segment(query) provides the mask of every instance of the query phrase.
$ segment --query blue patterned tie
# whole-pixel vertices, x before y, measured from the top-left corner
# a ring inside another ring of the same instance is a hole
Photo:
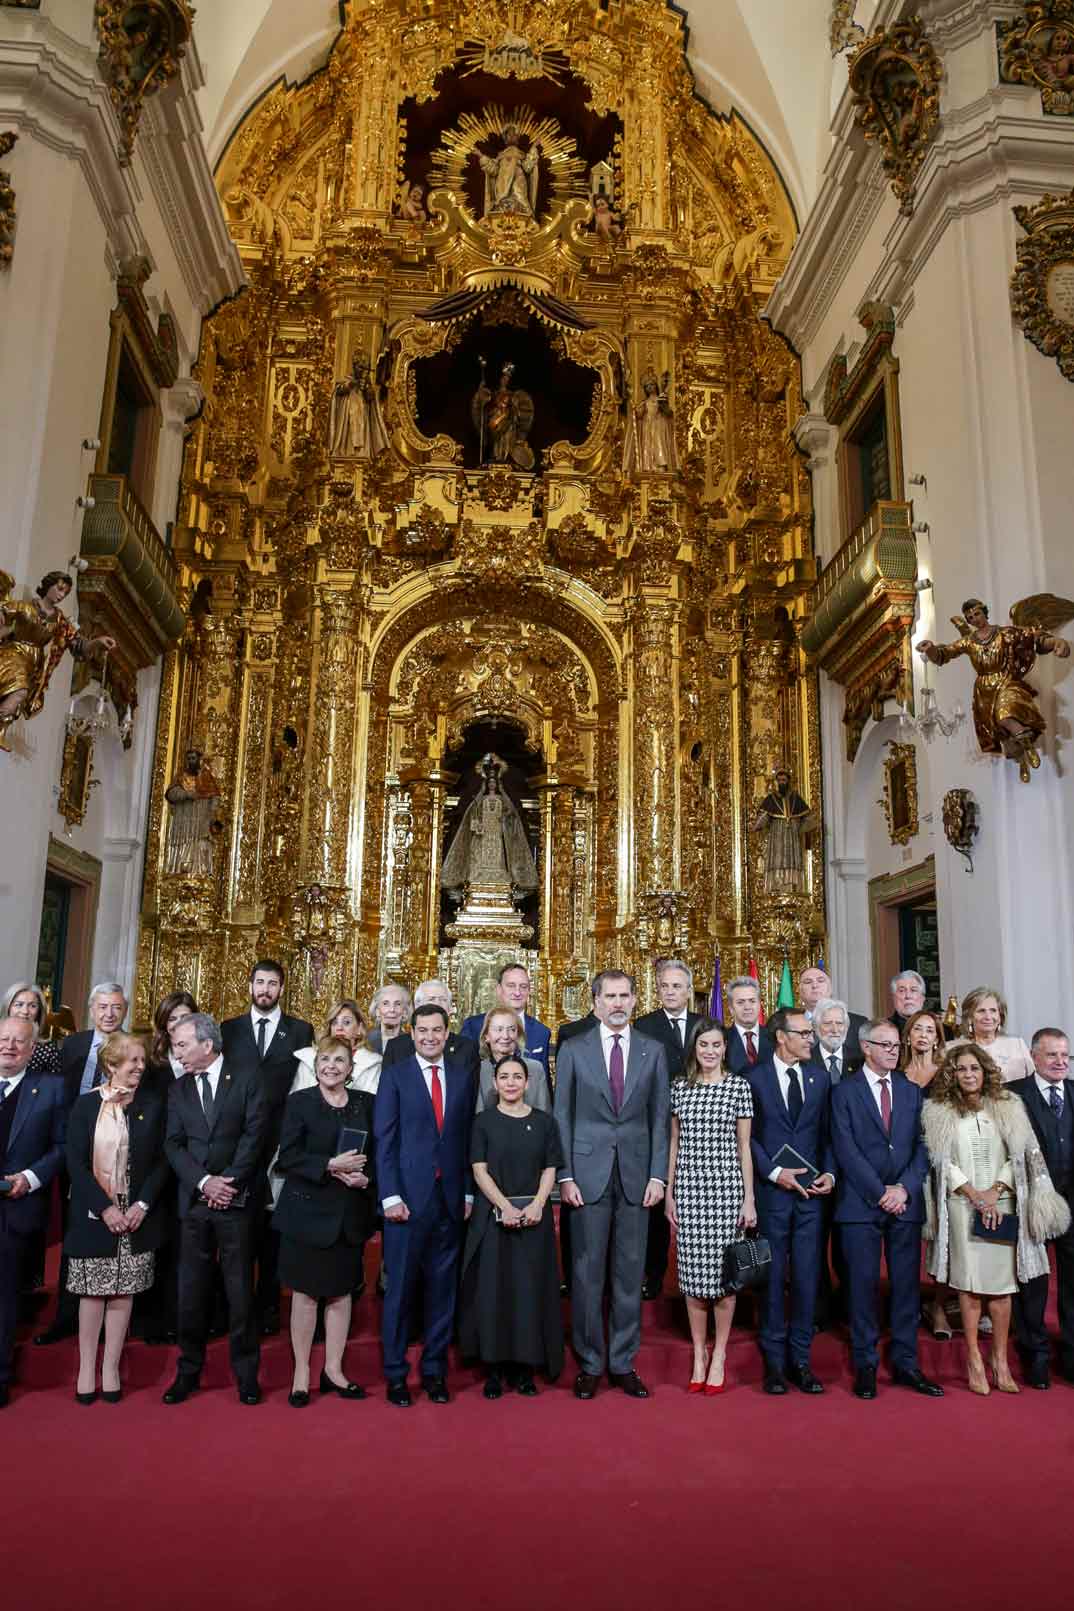
[[[1057,1121],[1062,1120],[1063,1109],[1064,1105],[1063,1098],[1063,1094],[1058,1083],[1053,1083],[1050,1088],[1049,1093],[1049,1099],[1051,1107]]]

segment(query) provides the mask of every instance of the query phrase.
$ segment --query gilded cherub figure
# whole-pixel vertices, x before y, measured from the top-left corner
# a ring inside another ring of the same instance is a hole
[[[1010,607],[1011,626],[990,625],[988,607],[976,597],[964,601],[961,616],[951,618],[961,635],[955,642],[941,646],[926,639],[918,645],[919,655],[938,666],[964,655],[969,658],[977,674],[973,694],[973,717],[979,747],[987,754],[1002,754],[1017,762],[1021,780],[1026,783],[1041,761],[1036,742],[1047,727],[1034,691],[1024,680],[1039,655],[1053,654],[1062,659],[1070,657],[1070,644],[1055,635],[1055,629],[1074,618],[1074,602],[1045,592],[1027,597]]]

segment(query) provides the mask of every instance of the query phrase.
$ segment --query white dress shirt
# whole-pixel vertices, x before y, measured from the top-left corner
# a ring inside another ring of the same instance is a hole
[[[265,1047],[266,1053],[278,1029],[283,1014],[278,1004],[269,1012],[265,1012],[256,1006],[252,1006],[250,1013],[255,1043],[257,1044],[259,1025],[263,1018],[268,1022],[265,1033]]]
[[[744,1052],[747,1052],[746,1034],[752,1035],[754,1052],[758,1059],[760,1058],[760,1028],[759,1023],[748,1030],[743,1029],[738,1023],[734,1022],[732,1032],[738,1034]]]
[[[26,1073],[26,1069],[15,1075],[0,1076],[6,1082],[7,1092],[5,1101],[11,1100],[15,1095]],[[15,1173],[21,1173],[28,1183],[30,1193],[40,1188],[41,1182],[32,1170],[25,1169]]]
[[[886,1079],[888,1083],[888,1088],[892,1103],[892,1113],[894,1104],[893,1070],[887,1074],[878,1074],[865,1065],[862,1071],[865,1075],[879,1113],[883,1116],[881,1102],[881,1080]]]
[[[221,1052],[206,1069],[193,1076],[196,1082],[195,1090],[200,1103],[202,1099],[202,1080],[203,1074],[208,1075],[210,1089],[215,1104],[220,1077],[223,1067],[223,1055]],[[203,1190],[205,1183],[211,1176],[207,1173],[199,1182],[199,1190]]]
[[[681,1044],[685,1047],[688,1020],[687,1009],[678,1014],[668,1013],[665,1008],[665,1016],[672,1027]]]
[[[434,1064],[419,1054],[414,1053],[422,1074],[431,1103],[432,1103],[432,1070],[434,1066],[439,1070],[439,1078],[444,1113],[446,1114],[447,1102],[447,1078],[443,1058]],[[398,1194],[382,1199],[382,1212],[404,1201]],[[464,1197],[467,1204],[472,1205],[474,1201],[473,1193],[469,1193]]]
[[[1039,1092],[1046,1102],[1051,1106],[1051,1092],[1058,1083],[1064,1107],[1068,1098],[1067,1083],[1065,1078],[1058,1082],[1052,1082],[1042,1078],[1034,1068],[1034,1079]]]
[[[610,1075],[610,1059],[615,1037],[618,1036],[623,1056],[624,1083],[629,1052],[630,1032],[629,1024],[620,1029],[615,1031],[600,1023],[602,1048],[606,1072]]]
[[[94,1031],[93,1038],[80,1081],[79,1090],[79,1095],[84,1095],[94,1088],[94,1081],[97,1071],[99,1049],[105,1038],[99,1031]]]
[[[816,1043],[815,1056],[820,1059],[834,1082],[845,1075],[846,1056],[844,1039],[835,1050],[830,1050],[822,1045],[818,1039]],[[830,1069],[830,1063],[833,1056],[837,1061],[837,1069],[834,1073]]]
[[[804,1105],[806,1096],[805,1087],[806,1077],[800,1064],[787,1065],[776,1055],[772,1055],[782,1098],[789,1111],[790,1070],[793,1068],[796,1072],[798,1085]],[[782,1169],[777,1166],[770,1171],[768,1177],[770,1182],[777,1183]],[[824,1172],[819,1178],[835,1179],[829,1172]]]

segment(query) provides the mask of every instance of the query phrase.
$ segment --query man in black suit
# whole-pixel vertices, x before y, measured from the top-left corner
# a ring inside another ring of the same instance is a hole
[[[1036,1030],[1031,1043],[1034,1075],[1011,1082],[1007,1089],[1022,1099],[1055,1188],[1074,1209],[1074,1081],[1071,1077],[1068,1033],[1056,1027],[1043,1027]],[[1028,1385],[1044,1391],[1050,1386],[1050,1350],[1045,1321],[1049,1278],[1044,1274],[1021,1285],[1015,1303],[1016,1338]],[[1051,1244],[1055,1249],[1059,1329],[1060,1371],[1067,1380],[1074,1381],[1074,1226]]]
[[[660,1041],[666,1052],[669,1076],[673,1080],[682,1070],[691,1035],[701,1016],[688,1008],[694,994],[692,973],[685,963],[672,959],[661,959],[655,966],[657,992],[661,1004],[660,1008],[635,1020],[634,1029]],[[661,1293],[669,1259],[670,1227],[662,1202],[649,1210],[644,1282],[642,1288],[642,1299],[653,1300]]]
[[[28,1019],[0,1019],[0,1176],[6,1189],[0,1194],[0,1409],[8,1405],[20,1279],[28,1249],[47,1221],[49,1201],[48,1187],[59,1172],[63,1161],[67,1111],[61,1082],[53,1076],[25,1075],[34,1047],[34,1026]]]
[[[479,1075],[480,1055],[477,1042],[469,1037],[449,1030],[443,1053],[444,1058],[462,1069],[476,1081]],[[441,1008],[450,1020],[454,1008],[450,988],[442,980],[432,979],[420,983],[414,993],[414,1010],[422,1006],[436,1006]],[[415,1043],[412,1035],[401,1033],[390,1038],[383,1055],[383,1068],[414,1057]]]
[[[314,1030],[309,1022],[283,1014],[280,1003],[285,981],[283,966],[272,958],[256,961],[249,978],[251,1006],[248,1012],[221,1023],[222,1049],[230,1074],[250,1074],[258,1080],[265,1105],[265,1161],[266,1167],[278,1148],[285,1104],[296,1070],[295,1053],[314,1044]],[[265,1336],[279,1332],[280,1289],[278,1273],[279,1236],[271,1226],[272,1206],[268,1200],[256,1206],[255,1257],[257,1268],[256,1308],[259,1327]]]
[[[258,1381],[259,1347],[253,1285],[255,1226],[266,1187],[264,1164],[266,1106],[257,1071],[233,1072],[226,1066],[219,1025],[208,1015],[198,1013],[185,1020],[174,1034],[173,1049],[186,1072],[170,1089],[165,1151],[179,1181],[180,1240],[178,1322],[180,1349],[176,1378],[164,1395],[165,1404],[182,1403],[199,1385],[209,1331],[214,1266],[218,1257],[229,1309],[230,1354],[240,1402],[250,1406],[261,1402]]]
[[[96,984],[89,996],[89,1015],[92,1027],[69,1036],[60,1043],[60,1073],[64,1083],[65,1104],[69,1113],[79,1097],[96,1088],[104,1075],[97,1062],[98,1049],[107,1036],[121,1028],[126,1016],[128,1004],[122,987],[113,980]],[[33,1338],[35,1346],[46,1346],[73,1336],[78,1328],[79,1299],[67,1289],[67,1256],[61,1256],[56,1313],[51,1325]],[[69,1190],[65,1171],[61,1167],[60,1180],[61,1221],[65,1230],[69,1206]]]
[[[817,1020],[821,1003],[836,1001],[835,992],[830,976],[818,965],[804,968],[798,977],[798,1000],[819,1038],[820,1032]],[[846,1028],[842,1040],[846,1046],[846,1055],[860,1067],[863,1061],[859,1040],[859,1031],[866,1021],[864,1015],[852,1012],[841,1002],[846,1018]]]
[[[759,1023],[761,1003],[758,981],[749,976],[740,976],[731,980],[726,991],[726,999],[729,1011],[726,1040],[726,1054],[727,1066],[731,1072],[748,1074],[750,1068],[772,1056],[774,1047],[769,1035]]]
[[[557,1057],[562,1046],[577,1034],[585,1033],[593,1028],[598,1021],[594,1012],[590,1011],[578,1019],[565,1021],[559,1027],[557,1031],[554,1052]]]
[[[909,1018],[926,1007],[926,987],[924,979],[917,971],[907,969],[897,974],[890,982],[892,1009],[888,1016],[895,1025],[901,1038]]]

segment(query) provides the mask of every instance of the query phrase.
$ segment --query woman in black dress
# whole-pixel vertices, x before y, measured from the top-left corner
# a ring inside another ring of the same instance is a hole
[[[525,1103],[527,1068],[521,1057],[508,1055],[499,1061],[493,1071],[497,1101],[476,1116],[472,1130],[471,1163],[480,1193],[470,1220],[463,1263],[460,1309],[460,1343],[464,1354],[482,1359],[489,1368],[483,1394],[491,1400],[502,1396],[504,1380],[524,1397],[536,1394],[533,1371],[540,1367],[553,1380],[562,1369],[564,1350],[553,1216],[547,1205],[562,1156],[553,1117]]]
[[[309,1405],[310,1358],[320,1298],[325,1300],[325,1362],[319,1379],[320,1392],[355,1400],[365,1398],[365,1391],[344,1374],[343,1355],[350,1327],[352,1299],[365,1242],[369,1236],[376,1204],[368,1153],[372,1135],[373,1104],[368,1093],[347,1088],[353,1065],[350,1042],[329,1034],[318,1043],[315,1069],[316,1085],[287,1097],[276,1168],[285,1180],[272,1220],[281,1237],[279,1264],[280,1282],[292,1289],[291,1326],[294,1372],[289,1402],[295,1408]],[[343,1145],[345,1130],[366,1134],[361,1146]]]
[[[72,1186],[66,1240],[68,1290],[79,1297],[79,1372],[76,1396],[81,1404],[95,1401],[97,1352],[103,1325],[102,1397],[110,1403],[120,1400],[119,1362],[129,1325],[134,1295],[148,1290],[153,1280],[155,1252],[165,1235],[165,1211],[161,1206],[171,1174],[164,1151],[165,1103],[152,1087],[142,1088],[146,1059],[143,1043],[132,1035],[115,1031],[99,1046],[97,1063],[104,1077],[100,1085],[77,1099],[67,1122],[67,1167]]]

